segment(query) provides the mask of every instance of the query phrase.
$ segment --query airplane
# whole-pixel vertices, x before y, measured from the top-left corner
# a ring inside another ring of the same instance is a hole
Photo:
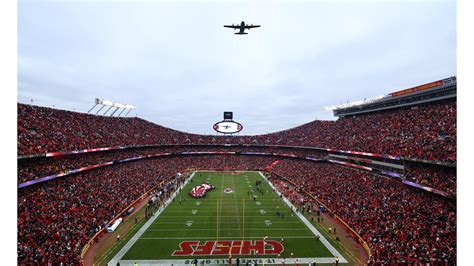
[[[226,129],[230,128],[232,126],[226,125],[222,126]]]
[[[239,32],[233,34],[241,35],[247,34],[249,34],[244,32],[245,29],[248,29],[260,27],[260,25],[256,25],[250,24],[252,25],[246,25],[244,21],[242,21],[240,25],[233,25],[235,24],[229,25],[224,25],[224,27],[231,28],[235,29],[233,30],[239,29]]]

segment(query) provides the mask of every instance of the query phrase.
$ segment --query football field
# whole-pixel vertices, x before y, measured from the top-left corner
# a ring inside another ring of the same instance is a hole
[[[231,255],[234,263],[238,257],[243,265],[247,260],[255,260],[260,263],[271,264],[290,263],[306,263],[310,262],[325,263],[332,263],[337,255],[340,263],[348,262],[341,255],[311,223],[299,213],[292,211],[291,203],[274,190],[272,186],[260,172],[236,172],[232,173],[216,172],[195,172],[187,180],[180,191],[143,226],[114,257],[108,265],[134,265],[135,261],[139,265],[191,265],[193,259],[197,259],[199,264],[227,264]],[[202,198],[193,198],[189,194],[192,188],[206,182],[215,187]]]

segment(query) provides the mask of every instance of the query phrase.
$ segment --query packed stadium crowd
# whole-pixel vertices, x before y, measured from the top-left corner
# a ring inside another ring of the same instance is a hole
[[[185,134],[177,131],[162,127],[138,118],[124,118],[97,116],[80,113],[22,104],[18,104],[18,150],[19,154],[32,154],[43,153],[53,151],[67,151],[91,148],[125,146],[148,144],[178,143],[177,137],[184,136]]]
[[[411,163],[406,166],[406,171],[405,176],[407,180],[430,187],[449,193],[456,194],[456,186],[457,182],[456,173],[456,168],[430,164],[419,164]]]
[[[279,142],[292,145],[315,146],[346,150],[377,153],[443,162],[456,162],[456,102],[443,103],[420,105],[415,107],[342,118],[335,122],[329,121],[316,121],[288,130],[271,134],[280,136]]]
[[[51,175],[59,174],[80,168],[107,162],[134,157],[168,153],[193,152],[247,152],[264,153],[285,154],[303,157],[309,156],[315,158],[324,158],[327,154],[327,152],[313,150],[307,151],[301,149],[287,148],[257,147],[234,146],[230,147],[206,146],[177,146],[173,147],[136,148],[78,154],[75,154],[57,157],[45,157],[29,159],[24,159],[18,160],[18,183],[21,183]]]
[[[91,148],[156,144],[223,144],[227,143],[238,144],[284,145],[307,146],[377,153],[446,162],[456,162],[456,102],[421,104],[414,107],[343,118],[336,121],[315,121],[290,129],[269,134],[250,136],[224,136],[202,135],[181,132],[157,125],[139,118],[127,118],[105,117],[22,104],[18,104],[18,154],[25,155],[57,151],[67,151]]]
[[[373,260],[382,263],[456,263],[456,204],[431,194],[402,185],[400,181],[331,164],[264,156],[214,155],[183,155],[147,159],[114,165],[77,174],[18,190],[18,265],[77,264],[81,250],[87,241],[127,206],[148,190],[179,172],[194,169],[220,169],[261,170],[272,164],[271,172],[286,177],[296,185],[289,196],[295,200],[313,201],[303,190],[317,198],[358,232],[373,250]],[[205,151],[268,152],[323,158],[328,152],[311,151],[294,148],[203,146],[220,144],[281,145],[316,147],[377,153],[427,160],[452,163],[456,163],[456,101],[419,105],[414,107],[343,118],[333,121],[315,121],[283,131],[255,136],[221,136],[190,134],[163,127],[138,118],[105,117],[22,104],[18,104],[18,155],[29,155],[57,151],[69,151],[92,148],[127,146],[171,144],[183,146],[136,148],[53,157],[18,160],[18,183],[105,162],[159,153],[201,152]],[[405,176],[408,180],[456,194],[456,168],[407,163]],[[167,189],[165,184],[157,190]]]
[[[403,185],[397,180],[326,163],[315,163],[298,160],[283,160],[272,168],[272,172],[289,179],[297,187],[293,190],[300,192],[307,202],[312,202],[317,206],[316,202],[302,192],[305,191],[314,196],[357,231],[368,244],[372,250],[374,262],[386,265],[399,264],[425,264],[430,263],[447,265],[456,264],[456,207],[455,203]],[[299,197],[292,195],[293,200]]]
[[[20,183],[32,180],[51,175],[59,174],[83,167],[94,165],[115,160],[129,158],[143,154],[144,155],[149,154],[145,151],[130,150],[126,152],[119,151],[115,152],[101,152],[89,153],[78,155],[63,156],[54,158],[52,157],[18,160],[18,183]]]
[[[92,172],[48,183],[39,187],[29,188],[19,191],[18,200],[18,261],[20,265],[58,265],[62,263],[66,265],[76,265],[79,261],[79,255],[82,248],[93,235],[120,211],[153,186],[169,174],[165,174],[159,170],[139,164],[127,164],[116,167],[113,171],[105,169],[99,172]]]
[[[90,238],[132,202],[166,178],[173,176],[179,171],[183,171],[187,169],[246,169],[251,170],[262,169],[272,162],[274,158],[255,156],[250,157],[213,155],[211,156],[199,156],[171,157],[137,161],[99,169],[56,180],[19,190],[18,195],[18,265],[25,265],[74,265],[78,265],[81,250]]]

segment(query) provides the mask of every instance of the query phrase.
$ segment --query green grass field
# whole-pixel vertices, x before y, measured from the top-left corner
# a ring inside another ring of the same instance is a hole
[[[334,258],[334,254],[328,249],[327,245],[332,246],[326,242],[326,247],[321,238],[317,239],[313,232],[296,214],[292,214],[290,207],[283,201],[258,172],[225,173],[219,172],[197,172],[174,199],[159,215],[156,219],[151,221],[148,227],[144,226],[142,234],[137,234],[113,260],[120,260],[121,266],[141,260],[143,264],[171,263],[175,264],[189,264],[192,258],[210,262],[209,264],[219,264],[217,259],[224,259],[229,257],[230,250],[234,253],[233,258],[273,258],[277,259],[304,258],[320,258],[328,260]],[[208,182],[217,188],[208,192],[204,198],[196,199],[188,195],[190,189],[204,182]],[[244,245],[253,245],[258,243],[248,241],[244,243],[239,241],[250,240],[263,243],[263,252],[255,253],[256,248],[247,255],[243,254]],[[280,244],[283,237],[283,251],[279,255],[263,253],[272,253],[272,249],[277,250],[276,246],[269,245],[271,239]],[[256,191],[256,180],[263,181],[259,187],[263,194]],[[227,187],[233,191],[229,193],[223,192]],[[269,236],[266,243],[262,241],[265,236]],[[176,251],[182,250],[182,254],[178,257]],[[181,247],[180,242],[189,242]],[[206,241],[216,241],[205,245]],[[277,215],[277,211],[284,215]]]

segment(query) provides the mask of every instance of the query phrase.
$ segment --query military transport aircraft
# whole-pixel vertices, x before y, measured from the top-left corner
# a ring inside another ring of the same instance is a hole
[[[260,25],[256,25],[250,24],[252,25],[246,25],[244,21],[242,21],[240,25],[233,25],[235,24],[229,25],[224,25],[224,27],[236,29],[239,29],[239,32],[233,34],[242,35],[247,34],[249,34],[244,32],[245,29],[248,29],[260,27]]]

